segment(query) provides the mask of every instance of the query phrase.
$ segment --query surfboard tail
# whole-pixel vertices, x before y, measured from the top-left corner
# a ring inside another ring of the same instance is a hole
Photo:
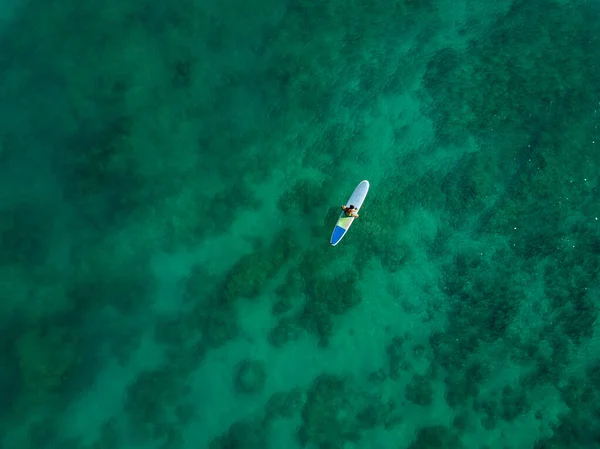
[[[331,237],[330,242],[333,246],[337,245],[342,238],[345,234],[346,233],[346,229],[340,226],[336,225],[333,232]]]

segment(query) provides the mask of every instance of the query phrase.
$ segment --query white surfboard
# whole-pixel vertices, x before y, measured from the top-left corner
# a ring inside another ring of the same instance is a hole
[[[330,244],[334,246],[338,244],[347,232],[355,218],[346,216],[342,210],[334,229],[330,240]],[[367,180],[363,180],[356,188],[348,200],[345,204],[346,206],[353,205],[358,213],[367,195],[370,185]]]

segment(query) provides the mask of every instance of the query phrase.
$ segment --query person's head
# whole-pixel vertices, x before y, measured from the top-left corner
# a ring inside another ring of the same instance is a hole
[[[350,209],[354,209],[354,205],[350,205],[349,208]]]

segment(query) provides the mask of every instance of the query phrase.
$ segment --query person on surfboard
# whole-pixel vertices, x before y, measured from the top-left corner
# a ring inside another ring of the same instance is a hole
[[[354,205],[351,205],[347,207],[346,205],[342,205],[341,207],[347,217],[351,217],[358,218],[359,216],[354,207]]]

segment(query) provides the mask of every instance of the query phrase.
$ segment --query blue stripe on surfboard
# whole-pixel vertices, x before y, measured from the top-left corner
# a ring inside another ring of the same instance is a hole
[[[347,230],[342,227],[336,225],[332,234],[330,242],[332,245],[336,245],[342,238],[345,234]]]

